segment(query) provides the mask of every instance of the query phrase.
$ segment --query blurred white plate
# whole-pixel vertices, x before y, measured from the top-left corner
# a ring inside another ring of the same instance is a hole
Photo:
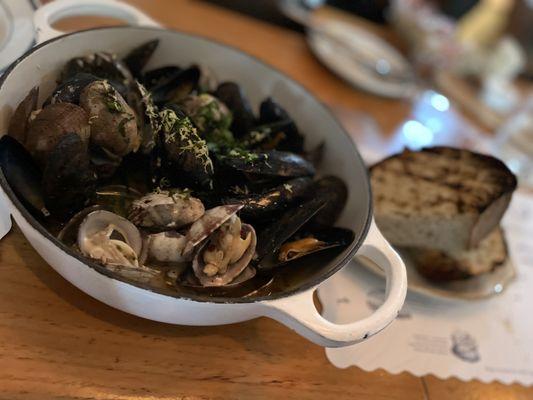
[[[400,249],[396,248],[406,266],[408,281],[408,290],[415,293],[436,298],[472,300],[484,299],[499,294],[512,282],[516,275],[516,270],[509,256],[505,263],[497,267],[494,271],[464,280],[459,280],[450,282],[436,283],[430,282],[418,273],[410,256],[405,252]],[[375,264],[368,259],[362,257],[358,257],[358,262],[368,270],[380,276],[384,276],[382,270]]]
[[[409,80],[395,79],[391,76],[386,76],[389,70],[397,72],[405,76],[413,76],[411,65],[398,51],[382,39],[366,30],[345,22],[336,20],[322,20],[316,23],[320,29],[316,30],[311,28],[308,32],[308,43],[318,59],[332,71],[354,86],[365,90],[371,93],[391,98],[401,98],[410,97],[416,90],[416,84],[411,77]],[[381,76],[375,70],[383,70],[385,76]],[[375,63],[368,60],[381,60]]]
[[[28,0],[0,0],[0,73],[33,45],[35,33],[32,20],[34,9],[33,4]]]

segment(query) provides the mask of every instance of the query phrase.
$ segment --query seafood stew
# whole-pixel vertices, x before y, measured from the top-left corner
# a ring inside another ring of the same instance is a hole
[[[319,175],[321,154],[327,142],[310,149],[305,142],[305,133],[275,99],[265,98],[256,113],[239,82],[216,82],[215,73],[200,65],[168,65],[153,69],[144,67],[159,45],[155,39],[133,50],[121,59],[113,54],[101,52],[74,58],[62,68],[55,91],[38,107],[39,87],[31,90],[13,114],[7,135],[0,139],[0,164],[7,180],[19,199],[40,222],[66,245],[122,279],[181,294],[195,293],[227,297],[260,296],[283,290],[283,280],[309,272],[309,268],[333,259],[354,241],[353,231],[334,226],[347,200],[348,188],[339,177]]]

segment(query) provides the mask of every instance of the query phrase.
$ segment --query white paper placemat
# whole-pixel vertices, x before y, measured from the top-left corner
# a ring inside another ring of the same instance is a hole
[[[365,342],[344,348],[326,350],[327,357],[336,367],[345,368],[353,365],[369,371],[382,368],[391,373],[409,372],[417,376],[433,374],[441,378],[456,377],[463,380],[478,379],[484,382],[496,380],[507,384],[517,382],[527,386],[533,384],[533,195],[516,192],[503,222],[512,256],[517,270],[517,278],[502,294],[487,300],[471,302],[433,299],[419,295],[409,294],[399,318],[384,331]],[[367,315],[381,303],[384,293],[384,281],[353,261],[349,265],[326,282],[319,288],[319,296],[324,308],[325,317],[336,322],[349,322]]]

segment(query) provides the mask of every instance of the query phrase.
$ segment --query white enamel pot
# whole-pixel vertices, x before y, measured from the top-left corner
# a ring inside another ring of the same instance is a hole
[[[55,270],[79,289],[110,306],[147,319],[181,325],[214,325],[234,323],[264,316],[277,320],[319,345],[334,347],[347,345],[362,341],[383,329],[395,319],[405,299],[407,285],[405,268],[401,260],[380,233],[372,218],[371,195],[367,171],[351,139],[326,108],[300,85],[278,71],[256,59],[235,49],[201,37],[164,29],[134,26],[95,29],[62,35],[48,26],[52,20],[74,13],[103,13],[125,19],[135,24],[157,25],[133,8],[111,0],[57,0],[38,10],[35,20],[40,41],[48,39],[26,53],[7,70],[0,80],[0,134],[6,134],[9,119],[14,109],[32,87],[39,86],[42,100],[52,92],[58,71],[69,59],[98,51],[110,51],[122,55],[132,48],[152,39],[160,39],[160,45],[147,68],[171,64],[186,65],[199,62],[213,70],[220,81],[233,80],[240,83],[255,106],[267,96],[272,96],[285,107],[304,133],[309,148],[325,139],[326,150],[320,174],[337,174],[349,187],[349,200],[338,224],[355,231],[355,240],[343,253],[323,265],[317,264],[318,257],[308,257],[312,268],[303,269],[306,273],[279,291],[264,297],[230,299],[197,295],[181,296],[168,292],[159,292],[109,275],[102,267],[83,258],[65,246],[43,228],[26,210],[0,173],[0,199],[4,204],[4,213],[10,213],[30,243]],[[313,293],[318,285],[349,262],[356,253],[371,259],[385,271],[387,279],[387,297],[381,307],[364,319],[344,325],[338,325],[325,320],[313,305]]]

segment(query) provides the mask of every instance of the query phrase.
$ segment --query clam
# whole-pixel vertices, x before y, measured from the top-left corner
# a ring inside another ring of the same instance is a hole
[[[165,190],[160,190],[148,194],[138,199],[133,201],[129,216],[129,220],[136,225],[146,229],[161,230],[159,231],[177,229],[190,224],[201,218],[205,211],[204,206],[200,200],[191,196],[189,192],[176,190],[171,191]]]
[[[147,250],[147,259],[149,260],[167,263],[184,262],[192,261],[192,253],[186,253],[184,252],[187,242],[186,236],[174,231],[168,231],[148,235],[145,241],[145,246]]]
[[[182,104],[184,112],[189,116],[201,133],[208,133],[216,130],[221,131],[225,131],[229,129],[232,119],[232,115],[227,106],[216,98],[209,94],[204,93],[199,95],[191,95],[186,98]]]
[[[207,210],[202,217],[193,223],[187,232],[186,236],[187,238],[187,243],[184,250],[185,254],[192,252],[194,248],[213,232],[221,226],[225,222],[238,212],[243,206],[242,204],[232,204],[220,206]]]
[[[92,144],[103,148],[117,156],[123,156],[139,148],[141,141],[140,135],[137,128],[135,113],[120,94],[107,81],[95,81],[86,86],[83,90],[80,96],[80,105],[89,114],[90,128],[90,139]]]
[[[50,105],[45,107],[30,121],[24,145],[40,165],[44,166],[48,158],[49,154],[56,146],[62,137],[70,133],[74,133],[78,135],[83,143],[88,144],[90,133],[89,119],[87,114],[84,109],[76,105],[69,103],[59,103]]]
[[[116,214],[102,210],[98,210],[92,212],[87,215],[81,224],[78,233],[78,246],[81,252],[86,256],[99,261],[105,266],[111,266],[116,265],[135,268],[139,268],[139,258],[142,248],[142,240],[141,235],[137,228],[128,220]]]
[[[223,286],[229,284],[240,275],[246,269],[251,261],[254,254],[257,240],[254,228],[250,225],[246,224],[241,224],[240,218],[233,214],[229,219],[214,232],[209,237],[197,252],[193,262],[193,270],[196,277],[203,286]]]

